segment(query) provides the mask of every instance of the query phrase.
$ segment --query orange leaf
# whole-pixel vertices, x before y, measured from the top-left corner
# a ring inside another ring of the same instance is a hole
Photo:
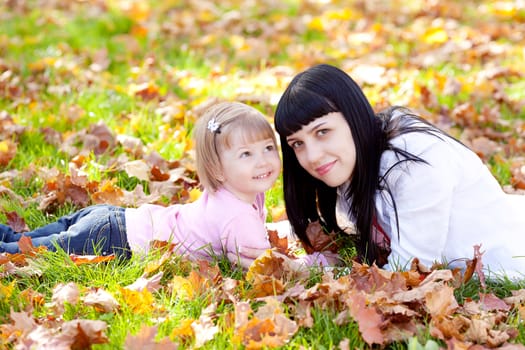
[[[289,250],[288,245],[288,241],[287,237],[280,238],[277,230],[273,230],[269,229],[267,231],[269,239],[270,245],[275,248],[280,252],[284,254],[287,254]]]
[[[95,264],[97,263],[111,261],[115,259],[115,255],[113,254],[105,256],[89,255],[83,255],[69,254],[70,258],[74,263],[77,266],[85,264]]]

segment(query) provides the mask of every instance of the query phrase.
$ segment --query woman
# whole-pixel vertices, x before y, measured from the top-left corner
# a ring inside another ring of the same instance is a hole
[[[283,157],[283,180],[285,201],[288,218],[296,235],[306,244],[310,243],[305,233],[309,223],[319,220],[328,231],[341,232],[341,224],[336,213],[340,213],[355,225],[358,240],[357,245],[359,255],[369,263],[376,263],[390,269],[407,267],[413,258],[430,267],[434,262],[448,263],[452,266],[464,266],[464,260],[473,258],[474,246],[481,245],[484,267],[494,273],[504,272],[508,277],[522,277],[525,270],[525,249],[525,197],[505,194],[494,177],[476,154],[460,143],[404,108],[394,107],[376,115],[359,86],[343,70],[322,63],[297,75],[286,89],[277,106],[275,116],[275,128],[280,135]]]

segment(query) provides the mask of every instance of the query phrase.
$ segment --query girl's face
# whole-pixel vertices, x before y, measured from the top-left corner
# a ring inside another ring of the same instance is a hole
[[[243,136],[239,133],[231,134],[231,148],[220,150],[220,159],[222,167],[222,173],[219,178],[225,188],[235,195],[240,199],[252,204],[255,200],[257,193],[263,192],[271,188],[275,182],[281,170],[281,162],[278,151],[273,139],[269,138],[254,142],[247,142]]]
[[[351,178],[356,164],[356,150],[352,135],[348,123],[340,112],[332,112],[314,120],[286,138],[288,144],[294,151],[300,165],[312,176],[322,181],[327,185],[331,187],[338,187]]]

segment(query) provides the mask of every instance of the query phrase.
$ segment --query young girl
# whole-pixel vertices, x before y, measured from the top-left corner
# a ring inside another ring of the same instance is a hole
[[[525,196],[505,194],[496,180],[475,153],[459,142],[403,108],[391,108],[376,115],[359,86],[343,70],[324,64],[312,67],[296,76],[285,91],[276,108],[275,125],[281,139],[283,159],[283,181],[287,214],[294,231],[303,242],[309,243],[305,231],[309,223],[318,220],[330,231],[340,232],[342,224],[338,217],[341,212],[354,226],[357,233],[359,254],[369,263],[375,262],[387,268],[405,268],[415,257],[428,266],[435,262],[448,263],[452,266],[465,266],[465,260],[474,257],[474,245],[481,245],[483,266],[494,273],[504,273],[510,277],[522,277],[525,271]]]
[[[135,208],[125,208],[106,205],[90,206],[70,215],[62,217],[56,222],[23,234],[30,237],[35,246],[46,246],[53,251],[58,246],[68,253],[83,254],[112,254],[128,257],[134,252],[146,253],[153,240],[177,242],[177,253],[206,258],[213,254],[226,254],[234,263],[238,261],[246,268],[254,260],[243,256],[243,248],[261,251],[270,248],[265,225],[264,192],[274,184],[280,172],[281,164],[272,127],[261,113],[245,104],[233,102],[223,102],[211,107],[198,121],[194,130],[197,172],[205,189],[200,198],[193,203],[164,206],[148,204]],[[14,232],[9,226],[0,225],[0,252],[19,253],[18,241],[22,234]],[[326,261],[309,255],[303,262],[309,264]]]

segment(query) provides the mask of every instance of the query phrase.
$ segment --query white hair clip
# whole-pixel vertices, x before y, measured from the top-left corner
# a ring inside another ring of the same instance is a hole
[[[213,133],[220,133],[220,123],[215,120],[215,118],[214,118],[209,121],[207,126],[208,130],[209,130]]]

